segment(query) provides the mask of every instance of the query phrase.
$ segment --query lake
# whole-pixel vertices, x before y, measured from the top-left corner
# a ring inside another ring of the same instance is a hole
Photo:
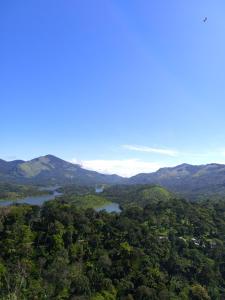
[[[97,211],[101,211],[104,210],[108,212],[108,213],[117,212],[115,213],[120,213],[121,211],[119,204],[112,202],[112,203],[104,205],[104,206],[94,209]]]
[[[53,190],[53,194],[49,194],[37,196],[32,196],[20,199],[14,200],[1,200],[0,202],[0,206],[7,206],[17,204],[22,204],[24,203],[32,205],[36,205],[40,206],[45,202],[50,200],[54,200],[57,196],[61,196],[63,194],[56,191],[57,190],[49,189],[45,189],[48,190]],[[111,203],[95,209],[97,210],[95,211],[100,211],[105,210],[110,213],[113,212],[120,213],[121,211],[119,204],[115,203]]]
[[[100,187],[96,187],[95,190],[96,193],[102,193],[104,190],[104,186]]]
[[[41,206],[44,202],[55,199],[58,196],[62,195],[62,194],[56,191],[54,191],[53,194],[49,194],[37,196],[33,196],[27,197],[21,199],[11,200],[1,200],[0,202],[0,206],[8,206],[14,204],[19,204],[24,203],[32,205],[36,205]]]

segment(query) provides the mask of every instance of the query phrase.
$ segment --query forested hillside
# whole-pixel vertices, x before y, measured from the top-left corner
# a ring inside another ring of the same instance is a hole
[[[61,159],[55,156],[51,155],[46,155],[27,161],[23,161],[19,160],[13,161],[8,162],[0,159],[0,182],[23,184],[44,185],[66,185],[71,184],[84,185],[107,184],[116,184],[123,183],[124,178],[116,175],[107,175],[99,173],[94,171],[86,170],[78,164],[74,164]]]
[[[219,199],[225,196],[225,164],[217,164],[215,163],[203,165],[191,165],[186,163],[173,167],[166,168],[162,168],[155,172],[151,173],[142,174],[138,174],[130,178],[129,179],[129,184],[155,184],[163,186],[171,191],[176,193],[180,196],[185,197],[185,199],[194,200],[204,199],[206,198],[211,199],[209,198]]]
[[[206,202],[202,204],[195,204],[180,200],[171,199],[167,201],[150,202],[144,208],[138,207],[133,207],[123,210],[121,214],[98,212],[92,209],[83,210],[68,201],[62,199],[46,203],[42,208],[24,205],[0,208],[0,299],[48,299],[105,300],[122,299],[126,300],[163,299],[225,299],[225,202]]]
[[[46,194],[50,192],[46,190],[41,190],[37,187],[28,185],[21,185],[6,183],[0,183],[0,200],[5,199],[13,200],[27,197],[28,196],[36,196]]]
[[[150,203],[154,203],[160,201],[168,201],[176,196],[164,188],[160,186],[154,185],[116,185],[107,187],[106,187],[102,194],[106,198],[111,201],[119,203],[121,206],[126,207],[136,205],[143,207]]]

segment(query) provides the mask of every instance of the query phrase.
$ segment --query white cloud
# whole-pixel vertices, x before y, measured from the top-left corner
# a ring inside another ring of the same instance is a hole
[[[153,172],[164,166],[162,164],[154,162],[149,162],[138,159],[125,159],[123,160],[85,160],[81,162],[79,160],[79,164],[81,164],[84,169],[92,170],[100,172],[106,174],[117,174],[125,177],[129,177],[139,173],[148,173]],[[74,163],[78,163],[77,159],[73,159],[72,162]]]
[[[134,151],[143,152],[153,153],[165,155],[171,156],[175,156],[179,153],[176,150],[168,149],[154,148],[145,146],[131,145],[122,145],[123,148]]]

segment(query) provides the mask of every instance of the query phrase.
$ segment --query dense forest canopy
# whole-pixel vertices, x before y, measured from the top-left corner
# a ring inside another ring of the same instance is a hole
[[[225,299],[225,201],[216,202],[206,201],[202,203],[192,203],[182,200],[172,198],[155,201],[150,201],[143,207],[137,205],[125,208],[120,214],[94,211],[94,209],[82,209],[68,199],[62,197],[58,200],[48,202],[41,208],[36,206],[22,205],[0,208],[0,299],[62,299],[105,300],[122,299],[126,300],[163,299]]]

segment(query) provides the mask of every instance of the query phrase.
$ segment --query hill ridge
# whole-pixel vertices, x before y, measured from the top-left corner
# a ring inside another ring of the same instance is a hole
[[[118,184],[125,184],[129,185],[136,184],[154,184],[162,186],[171,191],[187,198],[194,199],[198,198],[199,196],[208,197],[214,196],[218,197],[225,196],[225,164],[212,163],[201,165],[193,165],[185,163],[172,167],[161,168],[155,172],[138,174],[129,178],[122,177],[115,174],[111,175],[103,174],[96,171],[87,170],[80,165],[69,162],[51,154],[47,154],[27,161],[19,160],[10,161],[8,162],[0,159],[0,182],[42,185],[47,185],[51,184],[62,185],[70,184],[85,185],[107,184],[111,185]]]
[[[117,175],[107,175],[99,173],[95,171],[87,170],[83,168],[78,164],[76,164],[69,162],[50,154],[42,156],[25,161],[10,161],[8,162],[0,160],[0,181],[14,182],[17,183],[46,184],[63,184],[74,183],[82,185],[104,184],[108,184],[121,183],[123,180],[123,178]]]

